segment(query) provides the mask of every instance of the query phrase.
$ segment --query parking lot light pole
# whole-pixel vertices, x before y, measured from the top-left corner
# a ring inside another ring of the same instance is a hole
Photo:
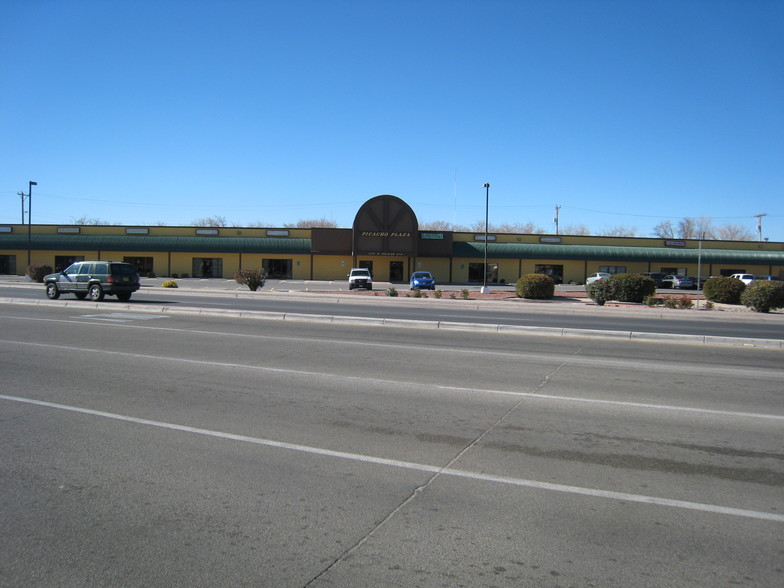
[[[29,267],[31,264],[31,216],[32,200],[31,196],[32,192],[32,186],[38,183],[34,181],[29,181],[28,192],[28,251],[27,266]]]
[[[486,182],[483,187],[486,189],[486,208],[485,229],[484,250],[483,283],[481,293],[486,293],[488,289],[487,288],[488,251],[489,209],[489,190],[490,184]]]

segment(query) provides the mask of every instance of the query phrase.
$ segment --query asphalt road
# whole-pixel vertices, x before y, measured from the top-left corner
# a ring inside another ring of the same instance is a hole
[[[131,305],[176,305],[215,309],[250,310],[358,317],[380,317],[405,320],[443,321],[613,331],[770,339],[784,340],[784,315],[778,313],[767,315],[746,312],[686,311],[641,308],[635,309],[622,309],[590,307],[555,302],[547,303],[534,303],[518,300],[493,303],[444,299],[438,301],[434,299],[389,298],[379,292],[379,296],[332,296],[316,294],[236,291],[172,290],[147,287],[135,293]],[[13,299],[41,300],[44,296],[42,286],[14,287],[0,284],[0,299]],[[115,298],[108,297],[104,304],[119,304]],[[72,295],[63,295],[61,300],[74,300]]]
[[[402,329],[133,312],[108,304],[96,307],[0,305],[1,475],[0,586],[673,586],[781,586],[784,537],[784,422],[781,351],[496,334]]]

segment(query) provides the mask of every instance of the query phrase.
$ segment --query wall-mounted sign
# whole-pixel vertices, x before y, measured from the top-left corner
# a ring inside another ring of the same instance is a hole
[[[129,227],[125,229],[126,234],[133,235],[145,235],[149,234],[149,229],[147,228],[135,228]]]
[[[434,240],[443,240],[444,238],[444,233],[421,233],[420,236],[421,239]]]
[[[383,195],[372,198],[363,204],[355,218],[353,226],[353,255],[417,256],[418,224],[414,211],[407,204],[397,197],[389,195]]]
[[[287,230],[267,230],[265,234],[269,237],[288,237],[291,233]]]
[[[685,247],[686,245],[686,241],[684,240],[666,240],[663,244],[667,247]]]
[[[61,234],[76,234],[80,233],[80,227],[57,227],[57,232]]]
[[[480,235],[474,235],[474,240],[477,241],[483,241],[484,243],[486,235],[482,234],[478,234]],[[498,236],[494,235],[487,235],[487,241],[496,241]]]
[[[553,236],[544,236],[539,239],[540,243],[562,243],[562,239],[561,237]]]
[[[218,235],[219,233],[219,229],[215,228],[197,228],[194,232],[198,235]]]

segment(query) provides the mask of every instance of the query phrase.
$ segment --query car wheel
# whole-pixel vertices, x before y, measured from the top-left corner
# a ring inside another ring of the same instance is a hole
[[[51,282],[46,285],[46,294],[48,298],[53,300],[59,298],[60,292],[56,284]]]
[[[91,301],[98,302],[102,301],[104,298],[104,293],[100,285],[94,283],[89,289],[88,294]]]
[[[129,301],[131,297],[131,293],[120,293],[122,294],[117,294],[117,297],[119,301],[125,302]]]
[[[83,300],[86,298],[87,294],[88,293],[82,292],[77,292],[73,295],[79,300]]]

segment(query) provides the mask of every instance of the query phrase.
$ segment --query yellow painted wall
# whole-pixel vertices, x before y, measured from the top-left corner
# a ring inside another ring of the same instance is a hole
[[[352,257],[349,255],[345,256],[333,255],[315,255],[313,261],[313,280],[328,280],[343,281],[347,279],[347,276],[352,266]]]
[[[429,271],[435,278],[437,284],[449,283],[449,262],[448,258],[437,258],[417,257],[411,272],[418,271]]]

